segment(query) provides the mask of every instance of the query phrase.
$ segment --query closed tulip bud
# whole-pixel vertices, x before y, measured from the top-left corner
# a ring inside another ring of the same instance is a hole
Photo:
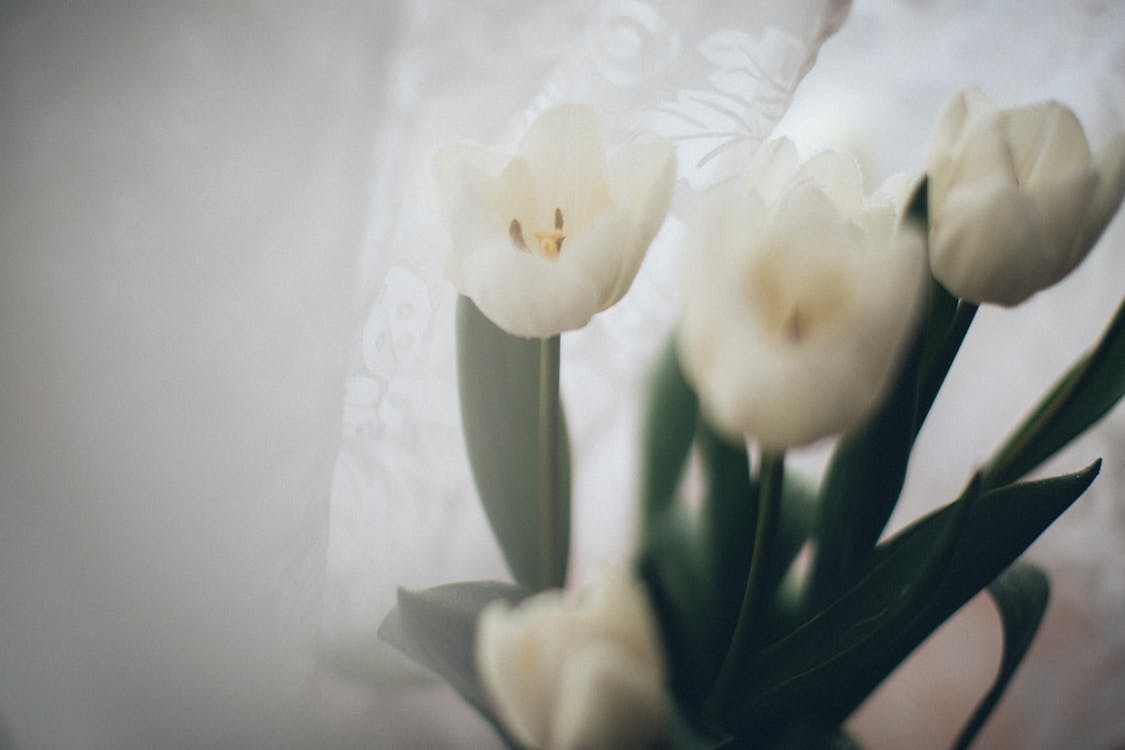
[[[479,675],[505,728],[523,747],[548,750],[640,750],[648,747],[661,735],[671,708],[665,689],[665,667],[655,619],[641,582],[620,573],[602,578],[575,600],[556,590],[535,595],[514,608],[500,601],[487,606],[480,616],[477,631],[477,662]]]
[[[1125,193],[1125,134],[1118,136],[1096,155],[1092,155],[1081,124],[1069,109],[1053,101],[1001,111],[978,89],[967,89],[952,97],[941,113],[927,152],[926,167],[929,178],[930,259],[933,275],[956,296],[975,302],[1013,306],[1064,278],[1085,258],[1117,210]]]

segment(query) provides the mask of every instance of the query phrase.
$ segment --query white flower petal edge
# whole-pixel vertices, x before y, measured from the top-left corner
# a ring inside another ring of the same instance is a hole
[[[1064,278],[1086,257],[1122,202],[1125,191],[1125,135],[1120,135],[1092,157],[1082,125],[1068,108],[1052,101],[1001,111],[978,89],[966,89],[953,96],[942,110],[927,150],[926,168],[929,175],[930,261],[933,273],[953,294],[971,301],[1013,306]]]
[[[927,277],[923,236],[911,227],[896,228],[898,210],[885,199],[862,200],[861,182],[855,162],[838,156],[822,157],[799,167],[790,156],[790,145],[765,145],[767,156],[753,164],[749,191],[717,190],[702,199],[700,215],[694,218],[685,309],[678,336],[680,360],[710,422],[734,440],[749,434],[773,450],[802,445],[853,427],[879,403],[897,369],[901,354],[924,306]],[[897,178],[880,192],[902,194],[905,181]],[[767,197],[758,192],[753,176],[767,174]]]
[[[640,582],[619,572],[601,578],[579,598],[569,598],[559,590],[537,594],[514,608],[500,601],[487,606],[479,618],[476,638],[478,671],[500,720],[516,740],[527,747],[554,750],[636,749],[647,747],[660,735],[667,720],[670,704],[665,689],[665,667],[655,619]]]
[[[665,143],[639,143],[621,148],[607,164],[598,117],[592,108],[581,105],[565,105],[544,112],[529,128],[514,157],[508,160],[469,146],[445,147],[435,155],[434,170],[452,234],[445,274],[463,295],[470,297],[490,320],[510,334],[525,337],[546,337],[585,326],[592,316],[616,303],[627,292],[667,211],[675,178],[675,161],[671,146]]]

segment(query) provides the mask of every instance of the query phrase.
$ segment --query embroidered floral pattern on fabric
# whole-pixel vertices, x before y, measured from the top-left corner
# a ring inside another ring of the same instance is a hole
[[[685,1],[591,0],[565,5],[492,0],[470,12],[451,0],[407,5],[387,76],[385,115],[374,149],[381,161],[372,190],[372,215],[357,286],[357,333],[345,390],[344,431],[333,487],[325,596],[324,645],[334,663],[378,647],[371,627],[394,602],[392,581],[409,587],[456,576],[496,574],[498,561],[475,505],[462,449],[451,351],[453,290],[441,276],[442,237],[433,220],[436,203],[427,165],[434,146],[460,138],[489,144],[515,139],[540,112],[566,100],[586,100],[607,116],[607,136],[620,145],[638,131],[669,139],[675,146],[680,175],[695,185],[721,180],[728,163],[750,153],[777,120],[824,38],[837,28],[848,3],[830,0],[814,11],[778,11],[766,23],[737,2],[712,3],[705,10]],[[659,333],[669,328],[675,261],[660,239],[676,229],[665,227],[628,296],[567,342],[580,355],[562,387],[591,397],[566,415],[577,444],[600,445],[628,417],[628,406],[614,396],[614,384],[639,379]],[[576,457],[576,497],[604,497],[631,481],[620,462],[603,462],[594,451]],[[440,548],[444,553],[420,572],[409,553],[387,544],[393,529],[409,529],[416,548]],[[602,526],[626,510],[602,509],[611,516],[587,519],[579,504],[575,523]],[[613,553],[594,533],[586,554]],[[529,228],[522,228],[526,243],[538,245]],[[597,493],[580,488],[589,481],[597,483]]]

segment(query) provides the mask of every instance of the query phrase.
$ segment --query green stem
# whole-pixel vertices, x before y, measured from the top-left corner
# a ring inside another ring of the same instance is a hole
[[[742,603],[733,637],[716,683],[711,703],[718,714],[726,710],[732,688],[738,679],[760,617],[764,584],[770,565],[773,545],[776,537],[784,479],[784,451],[762,450],[758,510],[758,516],[750,568]]]
[[[560,371],[560,335],[540,339],[540,348],[538,444],[539,468],[538,502],[539,506],[540,588],[562,587],[565,573],[557,569],[561,551],[558,549],[561,524],[560,469],[560,400],[559,393]]]
[[[978,304],[962,300],[958,305],[953,319],[946,334],[933,357],[924,362],[919,384],[915,435],[919,432],[958,352],[978,309]]]

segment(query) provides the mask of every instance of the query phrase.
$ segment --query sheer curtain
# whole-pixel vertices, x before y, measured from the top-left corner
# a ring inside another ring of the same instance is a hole
[[[397,587],[504,575],[471,489],[459,431],[451,345],[453,291],[441,276],[442,229],[427,173],[430,150],[451,139],[511,144],[531,117],[556,101],[580,97],[600,104],[615,142],[647,130],[675,140],[684,185],[706,186],[735,170],[797,98],[782,126],[809,149],[840,136],[829,122],[852,122],[873,174],[914,169],[940,100],[962,84],[980,82],[1005,105],[1050,95],[1069,102],[1090,126],[1094,143],[1125,126],[1125,18],[1117,5],[1095,4],[1004,3],[969,10],[953,2],[859,2],[837,36],[819,48],[847,16],[846,4],[824,0],[693,3],[683,0],[338,2],[312,6],[9,3],[0,8],[0,698],[0,748],[209,748],[494,747],[490,731],[441,686],[428,683],[373,638]],[[1026,405],[1091,337],[1125,287],[1120,219],[1076,276],[1015,312],[983,311],[924,442],[901,519],[908,520],[986,453]],[[575,459],[575,580],[630,551],[637,387],[675,315],[678,221],[672,216],[625,301],[564,341],[564,384]],[[1087,667],[1121,661],[1122,542],[1121,475],[1111,462],[1095,490],[1038,551],[1055,569],[1064,620],[1018,690],[992,743],[1031,747],[1112,746],[1115,717],[1060,711],[1026,718],[1039,702],[1120,706],[1121,680]],[[1121,452],[1121,410],[1057,464]],[[876,746],[895,747],[894,694],[874,706],[859,725]],[[921,681],[955,684],[960,675],[940,649]],[[986,605],[962,624],[960,645],[990,625]],[[969,440],[939,415],[973,415]],[[1087,646],[1075,657],[1069,632],[1083,632]]]
[[[438,689],[441,720],[433,721],[431,703],[371,690],[368,677],[350,689],[338,674],[362,670],[395,585],[501,573],[471,496],[457,431],[448,346],[450,289],[441,279],[438,221],[428,189],[428,151],[448,138],[503,141],[538,108],[575,95],[613,105],[614,132],[698,125],[698,110],[729,113],[731,140],[708,162],[715,171],[763,138],[841,10],[820,1],[716,4],[705,12],[686,2],[447,2],[201,5],[6,3],[0,11],[0,136],[3,177],[0,224],[0,420],[0,746],[17,748],[488,747],[489,731]],[[654,121],[663,102],[672,124]],[[713,78],[743,70],[744,82]],[[599,431],[586,423],[575,437]]]

